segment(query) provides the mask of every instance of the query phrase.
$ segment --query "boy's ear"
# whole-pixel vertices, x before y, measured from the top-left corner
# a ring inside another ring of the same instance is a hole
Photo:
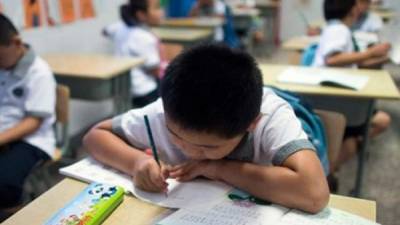
[[[261,118],[261,114],[259,114],[253,121],[249,126],[247,130],[249,132],[254,131],[254,130],[256,127]]]
[[[10,44],[18,47],[23,46],[23,42],[20,36],[16,35],[15,37],[14,35],[11,39]]]

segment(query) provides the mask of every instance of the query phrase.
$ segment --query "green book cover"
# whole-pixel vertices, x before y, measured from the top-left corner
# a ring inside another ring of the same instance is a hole
[[[100,225],[111,213],[123,200],[124,192],[123,188],[117,186],[98,183],[92,183],[86,188],[75,198],[59,211],[43,225]]]

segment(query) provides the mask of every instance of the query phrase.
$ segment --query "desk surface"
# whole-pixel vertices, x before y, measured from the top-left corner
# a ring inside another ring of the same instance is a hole
[[[233,16],[240,16],[251,17],[258,16],[260,13],[259,9],[256,8],[246,7],[233,6],[232,8],[232,12]]]
[[[399,92],[392,78],[388,72],[383,70],[346,69],[340,68],[316,68],[287,65],[277,65],[261,64],[260,68],[263,74],[264,84],[278,87],[282,89],[304,94],[347,97],[356,98],[381,99],[396,100],[400,99]],[[277,76],[289,67],[296,68],[296,67],[309,70],[311,75],[316,72],[319,72],[324,70],[345,72],[349,74],[360,75],[364,75],[369,77],[369,80],[366,86],[360,91],[356,91],[340,88],[305,85],[293,84],[279,83],[277,80]]]
[[[320,36],[309,36],[303,35],[305,36],[297,36],[290,38],[287,40],[283,42],[282,47],[284,50],[297,51],[302,51],[309,46],[309,45],[314,43],[318,43]]]
[[[129,70],[134,67],[141,65],[143,63],[143,59],[137,58],[120,58],[107,55],[85,54],[61,54],[53,53],[51,54],[47,54],[43,56],[44,60],[48,63],[51,69],[57,76],[78,77],[92,79],[109,79],[119,75]]]
[[[215,28],[221,26],[224,22],[225,21],[221,18],[213,17],[204,17],[200,18],[181,18],[167,19],[163,21],[162,20],[161,26],[182,27],[186,27],[207,28]]]
[[[213,31],[211,29],[207,29],[185,28],[177,28],[159,27],[155,27],[157,28],[152,28],[152,31],[163,41],[167,41],[188,42],[192,42],[200,40],[205,39],[211,36]]]
[[[281,1],[279,0],[256,0],[256,7],[261,8],[276,8],[280,7],[281,3]]]
[[[66,178],[68,179],[65,179],[35,200],[3,223],[3,225],[7,225],[26,224],[28,219],[30,224],[42,224],[77,195],[86,187],[85,183]],[[155,218],[164,212],[166,212],[166,209],[140,201],[131,196],[125,196],[123,203],[119,206],[103,224],[104,225],[125,224],[141,224],[147,224]],[[376,203],[372,201],[341,196],[335,195],[331,195],[329,206],[341,209],[374,221],[376,220]]]

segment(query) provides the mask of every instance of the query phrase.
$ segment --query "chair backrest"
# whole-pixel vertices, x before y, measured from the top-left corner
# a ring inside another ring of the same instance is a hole
[[[327,141],[328,156],[330,168],[330,172],[334,172],[334,168],[336,164],[338,154],[341,148],[343,140],[343,137],[346,125],[346,119],[344,115],[340,113],[331,111],[321,110],[315,110],[316,114],[320,117],[324,125]]]
[[[58,84],[56,90],[56,122],[55,126],[57,147],[58,148],[62,151],[62,156],[66,153],[68,146],[68,134],[69,114],[69,110],[70,92],[69,88],[66,86]]]

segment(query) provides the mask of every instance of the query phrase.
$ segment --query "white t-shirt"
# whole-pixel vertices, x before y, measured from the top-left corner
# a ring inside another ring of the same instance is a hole
[[[147,72],[152,69],[160,66],[159,40],[149,29],[148,27],[140,26],[129,27],[124,22],[117,22],[106,27],[105,31],[114,43],[114,53],[116,56],[127,57],[141,57],[145,59],[144,63],[141,67],[132,69],[131,72],[131,94],[136,97],[143,96],[148,94],[157,88],[157,82],[155,77]]]
[[[341,22],[337,20],[332,20],[334,21],[329,21],[327,26],[323,30],[322,34],[320,38],[318,46],[312,66],[317,67],[326,67],[326,61],[328,57],[335,53],[350,53],[355,51],[352,39],[351,31],[346,25]],[[358,67],[354,64],[347,67]]]
[[[262,118],[258,123],[255,130],[245,136],[241,142],[227,158],[234,160],[247,161],[262,165],[280,165],[292,154],[298,151],[306,149],[315,149],[313,145],[308,141],[307,136],[302,129],[300,121],[296,117],[290,105],[285,101],[274,94],[272,90],[265,88],[261,110]],[[155,102],[141,109],[135,109],[113,118],[113,132],[136,148],[141,149],[151,148],[149,142],[144,121],[144,115],[148,115],[155,143],[161,159],[170,164],[175,165],[183,162],[189,159],[170,140],[170,134],[165,125],[164,111],[161,98]]]
[[[377,33],[378,32],[383,28],[383,21],[381,17],[375,13],[369,12],[363,17],[353,26],[353,29],[358,31],[369,32]]]
[[[17,125],[22,120],[28,116],[44,118],[41,126],[32,134],[22,139],[32,145],[42,150],[52,157],[55,149],[55,137],[53,127],[55,120],[56,88],[56,83],[53,75],[49,67],[45,61],[35,55],[33,50],[29,49],[18,63],[12,71],[0,70],[0,133]]]

